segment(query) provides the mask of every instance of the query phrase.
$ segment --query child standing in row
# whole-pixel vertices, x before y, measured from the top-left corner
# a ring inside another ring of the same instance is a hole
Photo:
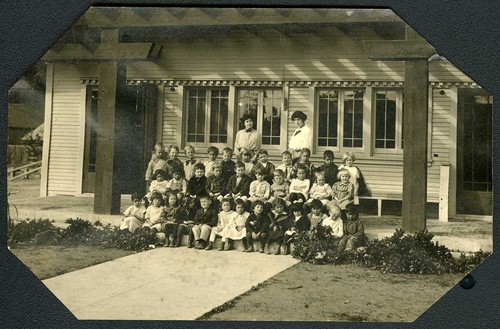
[[[153,176],[156,171],[160,169],[164,171],[168,171],[167,163],[164,156],[164,147],[162,143],[157,143],[154,147],[154,151],[152,155],[151,160],[149,161],[145,175],[145,179],[148,188],[152,180],[154,180]]]
[[[223,178],[226,185],[230,178],[234,175],[236,170],[236,166],[235,162],[231,160],[233,153],[232,149],[228,147],[227,147],[222,150],[221,172],[221,175]]]
[[[287,151],[285,151],[281,153],[282,164],[276,167],[276,170],[279,169],[283,171],[286,182],[290,182],[292,178],[292,176],[294,169],[292,163],[292,156],[291,152]]]
[[[337,181],[337,175],[338,169],[337,165],[335,165],[333,161],[335,160],[334,153],[330,150],[326,150],[323,154],[324,164],[318,168],[318,171],[323,173],[326,183],[331,186]]]
[[[186,159],[183,164],[185,176],[186,181],[188,181],[194,176],[195,166],[198,162],[195,158],[195,149],[193,145],[189,145],[184,148]]]
[[[184,171],[184,167],[182,162],[178,157],[180,150],[179,152],[179,147],[175,145],[170,145],[168,149],[167,169],[168,179],[171,179],[174,171],[179,171],[182,178],[185,176]]]
[[[208,160],[204,163],[206,175],[208,178],[211,174],[212,176],[212,167],[216,161],[219,153],[219,149],[218,148],[214,146],[210,146],[207,150],[208,158]]]

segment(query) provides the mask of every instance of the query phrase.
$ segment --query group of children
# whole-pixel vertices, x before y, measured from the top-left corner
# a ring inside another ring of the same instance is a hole
[[[231,250],[234,240],[243,240],[244,252],[254,252],[253,241],[259,241],[259,252],[271,253],[269,245],[275,241],[277,245],[275,254],[288,253],[297,233],[310,232],[319,225],[330,227],[339,250],[356,248],[364,244],[365,240],[363,225],[359,217],[356,197],[366,189],[361,171],[353,165],[355,158],[352,153],[344,153],[343,164],[338,167],[333,163],[334,155],[332,151],[324,151],[324,164],[316,168],[309,160],[311,153],[309,149],[303,149],[301,157],[292,161],[292,154],[286,151],[281,154],[282,163],[277,167],[268,160],[268,152],[261,149],[254,158],[251,151],[243,149],[237,162],[232,161],[233,151],[227,147],[222,150],[222,161],[216,161],[220,151],[213,145],[207,149],[208,159],[203,163],[196,160],[194,147],[188,145],[185,149],[186,161],[178,159],[179,147],[169,146],[166,159],[163,154],[163,145],[157,144],[146,173],[149,191],[144,198],[138,194],[132,194],[133,205],[125,211],[121,229],[146,234],[165,233],[165,246],[180,247],[183,235],[188,235],[188,248],[211,250],[216,238],[220,235],[222,243],[219,250]]]

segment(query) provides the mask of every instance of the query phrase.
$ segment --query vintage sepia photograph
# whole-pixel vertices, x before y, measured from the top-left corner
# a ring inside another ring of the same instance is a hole
[[[8,92],[7,189],[8,248],[78,320],[159,320],[413,322],[459,282],[468,287],[467,275],[493,252],[493,96],[442,54],[391,9],[369,8],[202,7],[133,7],[91,6]]]

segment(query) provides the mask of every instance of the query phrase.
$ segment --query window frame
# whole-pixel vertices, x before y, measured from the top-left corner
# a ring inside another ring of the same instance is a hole
[[[232,136],[233,134],[232,127],[230,123],[230,118],[231,106],[230,102],[231,98],[230,93],[231,93],[230,88],[225,86],[221,87],[217,86],[193,86],[184,88],[184,107],[183,111],[185,118],[183,128],[184,126],[183,138],[186,144],[190,144],[197,148],[207,148],[212,145],[218,147],[220,150],[230,144],[233,140]],[[227,110],[228,114],[226,132],[227,137],[226,142],[218,142],[214,143],[210,142],[210,127],[212,111],[212,90],[226,90],[228,95],[227,98]],[[206,92],[205,97],[205,111],[204,134],[204,142],[190,142],[188,138],[189,108],[190,92],[194,90],[202,90]]]
[[[370,127],[371,142],[372,151],[374,155],[382,154],[395,155],[403,155],[403,122],[404,100],[404,88],[392,87],[373,87],[372,92],[371,106],[372,112],[372,121]],[[396,111],[395,134],[395,148],[376,148],[376,129],[377,103],[377,99],[376,99],[378,91],[386,91],[384,92],[392,91],[396,91]]]
[[[234,128],[235,126],[234,136],[240,129],[239,122],[240,108],[239,110],[240,98],[240,92],[244,90],[258,90],[257,111],[257,122],[254,123],[254,128],[263,135],[263,118],[264,90],[277,90],[281,91],[280,108],[280,136],[279,134],[280,141],[278,145],[265,144],[262,140],[262,148],[271,151],[277,151],[281,153],[287,146],[287,123],[288,117],[285,111],[285,90],[283,87],[257,86],[243,86],[236,88],[235,97],[235,109],[234,117],[235,121]]]
[[[365,131],[365,123],[367,119],[366,106],[365,101],[367,93],[367,87],[333,87],[315,87],[314,94],[314,140],[313,144],[317,153],[320,153],[326,150],[331,150],[336,153],[353,152],[359,154],[364,154],[365,150],[368,146],[366,142],[366,134],[371,132]],[[339,92],[338,103],[337,134],[337,146],[319,146],[319,139],[319,109],[320,91],[323,90],[335,90]],[[342,146],[344,141],[344,127],[345,101],[345,92],[349,91],[358,92],[363,92],[363,115],[362,124],[363,134],[361,138],[362,140],[362,147],[346,147]]]

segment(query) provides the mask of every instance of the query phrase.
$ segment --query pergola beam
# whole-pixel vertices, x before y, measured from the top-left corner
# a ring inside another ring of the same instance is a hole
[[[401,22],[400,18],[390,10],[386,9],[328,9],[312,11],[304,8],[275,9],[269,8],[227,8],[223,9],[213,8],[173,8],[143,7],[139,8],[127,7],[105,8],[91,7],[75,25],[84,25],[89,28],[149,27],[195,25],[208,25],[283,24],[326,23],[356,23]],[[116,14],[110,15],[109,10],[116,11]],[[146,12],[151,10],[151,16]],[[140,15],[135,11],[140,10]]]
[[[436,53],[435,49],[425,40],[362,40],[363,44],[369,55],[370,59],[375,60],[389,60],[400,61],[422,59],[427,59],[431,56]]]
[[[104,43],[99,44],[93,44],[96,49],[92,52],[88,45],[84,46],[80,44],[64,44],[56,51],[50,50],[44,55],[42,59],[47,62],[86,60],[93,61],[118,60],[127,60],[131,61],[136,60],[154,60],[158,59],[162,51],[162,46],[151,43],[118,43],[114,44]]]

